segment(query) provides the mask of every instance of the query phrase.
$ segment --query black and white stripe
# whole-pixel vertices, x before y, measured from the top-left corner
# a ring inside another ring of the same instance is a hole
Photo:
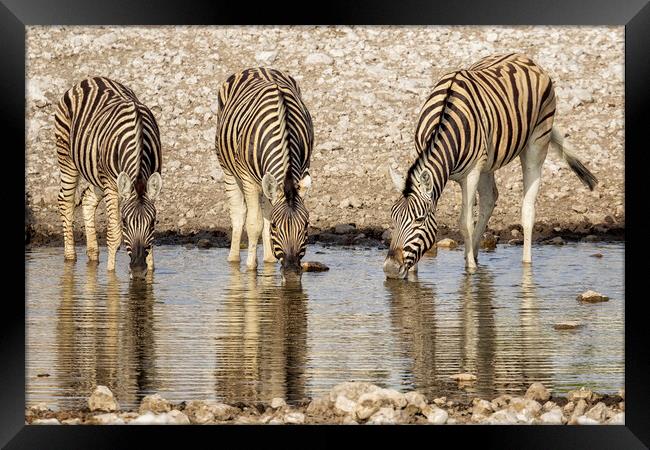
[[[58,161],[61,174],[61,186],[58,201],[63,221],[66,259],[76,259],[72,226],[74,209],[77,204],[82,203],[86,228],[88,257],[92,260],[98,260],[98,251],[94,220],[96,208],[101,198],[105,196],[108,220],[108,270],[114,270],[115,255],[123,236],[131,262],[132,273],[141,274],[153,266],[152,242],[156,213],[153,201],[161,189],[161,151],[158,125],[151,111],[137,99],[132,90],[117,82],[100,76],[83,80],[65,93],[57,105],[55,116],[55,131]],[[82,193],[80,198],[75,198],[80,174],[91,186]]]
[[[225,175],[226,188],[230,202],[230,212],[233,230],[229,260],[239,262],[239,244],[243,225],[246,220],[249,244],[247,264],[251,269],[257,266],[255,251],[259,235],[263,230],[264,260],[270,262],[279,259],[284,269],[300,270],[300,260],[305,252],[308,223],[308,214],[303,198],[311,182],[309,167],[313,143],[313,127],[311,117],[301,98],[300,88],[293,78],[275,69],[253,68],[233,74],[220,87],[218,99],[219,106],[216,145],[218,158]],[[260,204],[261,194],[267,198]]]
[[[573,154],[553,124],[555,109],[555,96],[552,82],[548,75],[528,57],[518,54],[488,56],[467,69],[448,73],[442,77],[420,111],[415,134],[415,142],[418,155],[403,180],[391,170],[391,176],[401,195],[391,210],[394,234],[384,268],[388,276],[404,277],[409,269],[414,269],[419,259],[435,242],[437,227],[435,216],[436,203],[449,179],[459,182],[463,191],[463,210],[460,221],[461,232],[465,240],[466,265],[475,268],[479,241],[494,207],[498,194],[492,173],[517,157],[521,158],[524,175],[524,196],[522,210],[522,223],[524,230],[524,262],[530,262],[530,244],[534,212],[534,202],[538,191],[542,165],[550,142],[556,143],[563,158],[591,190],[598,181]],[[472,211],[477,190],[480,197],[478,221],[475,225]]]

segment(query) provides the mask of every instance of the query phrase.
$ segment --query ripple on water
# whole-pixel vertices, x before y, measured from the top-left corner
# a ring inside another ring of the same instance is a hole
[[[341,381],[366,381],[398,389],[418,389],[429,395],[487,396],[523,391],[531,383],[539,380],[560,394],[582,384],[602,392],[614,392],[623,386],[624,289],[623,274],[624,244],[581,243],[533,248],[534,266],[521,265],[521,246],[499,246],[496,251],[481,253],[479,271],[468,276],[463,269],[463,250],[443,251],[420,262],[417,281],[385,280],[381,268],[386,251],[309,247],[307,258],[323,262],[331,268],[329,272],[303,274],[302,284],[282,285],[276,265],[263,265],[253,274],[226,261],[227,249],[188,249],[175,245],[156,248],[156,274],[145,283],[129,281],[126,256],[120,252],[115,275],[106,273],[105,249],[101,249],[99,266],[84,262],[85,248],[78,248],[79,262],[64,265],[61,248],[39,248],[26,253],[27,353],[27,403],[46,402],[69,408],[81,407],[96,384],[109,385],[123,407],[135,407],[144,395],[156,392],[175,402],[203,397],[229,401],[286,398],[290,401],[320,395]],[[588,288],[610,295],[610,302],[583,305],[574,298]],[[478,375],[475,385],[460,388],[449,376],[463,371]],[[585,325],[577,330],[553,330],[553,323],[576,319]],[[589,258],[595,251],[603,254],[604,258]]]

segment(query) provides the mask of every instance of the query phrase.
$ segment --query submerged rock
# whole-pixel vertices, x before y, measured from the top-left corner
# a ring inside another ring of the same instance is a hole
[[[455,249],[458,245],[458,243],[454,240],[450,238],[444,238],[436,243],[436,246],[442,248]]]
[[[592,290],[589,290],[577,296],[577,300],[589,303],[604,302],[609,300],[609,297],[599,293]]]
[[[559,330],[564,330],[575,329],[583,326],[582,322],[576,321],[563,321],[565,322],[561,322],[554,324],[554,329]]]
[[[322,263],[313,261],[306,261],[301,263],[302,270],[305,272],[316,272],[329,271],[329,267]]]
[[[455,374],[450,376],[450,378],[459,382],[472,382],[477,380],[477,378],[475,375],[468,373],[458,373],[460,374]]]
[[[496,249],[498,238],[491,234],[487,234],[480,242],[480,247],[481,249],[492,250]]]
[[[102,385],[98,385],[88,399],[88,406],[91,411],[103,411],[110,412],[118,410],[119,406],[113,394],[108,387]]]

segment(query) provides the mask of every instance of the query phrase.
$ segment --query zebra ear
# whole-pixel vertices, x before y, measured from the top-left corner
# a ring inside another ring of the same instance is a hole
[[[393,183],[396,189],[399,193],[402,193],[404,189],[405,183],[405,182],[404,178],[400,175],[390,166],[389,167],[389,173]]]
[[[311,186],[312,182],[312,178],[308,172],[306,172],[303,178],[299,181],[298,186],[298,191],[300,196],[304,198],[309,190]]]
[[[118,175],[117,180],[118,194],[122,199],[126,199],[131,195],[133,187],[132,186],[132,182],[130,178],[126,172],[123,171]]]
[[[423,193],[431,193],[433,186],[433,180],[431,172],[427,169],[423,169],[419,176],[419,182],[421,189]]]
[[[158,172],[154,172],[149,178],[147,184],[147,189],[146,193],[148,198],[153,201],[159,194],[161,190],[162,186],[162,180],[161,176]]]
[[[264,194],[268,199],[272,201],[276,199],[278,184],[276,178],[272,174],[267,172],[264,176],[262,180],[262,186]]]

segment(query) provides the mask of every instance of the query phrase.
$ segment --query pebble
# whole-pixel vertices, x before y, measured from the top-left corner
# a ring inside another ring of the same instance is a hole
[[[171,405],[168,401],[163,398],[158,394],[154,394],[152,395],[148,395],[143,398],[139,407],[139,412],[142,414],[148,411],[155,413],[162,413],[167,412],[171,410]]]
[[[592,303],[603,302],[609,301],[609,297],[599,293],[592,290],[589,290],[577,296],[577,300],[588,303]]]
[[[305,421],[305,416],[303,413],[297,412],[292,412],[285,414],[283,418],[284,423],[293,424],[303,424]]]
[[[542,384],[538,382],[535,382],[530,385],[525,394],[524,398],[533,400],[539,402],[544,402],[548,401],[550,397],[550,393],[548,389]]]
[[[323,53],[313,53],[309,54],[305,60],[305,64],[309,65],[313,65],[322,64],[327,65],[332,64],[333,60],[331,57]]]
[[[554,329],[559,330],[566,330],[575,329],[583,326],[582,322],[576,321],[563,321],[565,322],[561,322],[554,324]]]
[[[213,245],[211,241],[211,240],[203,238],[201,239],[199,239],[197,243],[197,247],[203,249],[208,249],[212,247]]]
[[[48,419],[37,419],[31,422],[31,424],[36,425],[61,425],[61,423],[58,419],[54,418],[50,418]]]
[[[445,424],[449,418],[448,412],[436,406],[432,405],[427,405],[422,411],[423,415],[426,417],[428,422],[432,424],[439,425]]]
[[[119,410],[119,405],[115,399],[113,394],[108,387],[102,385],[98,385],[88,399],[88,406],[91,411],[105,411],[109,412]]]

